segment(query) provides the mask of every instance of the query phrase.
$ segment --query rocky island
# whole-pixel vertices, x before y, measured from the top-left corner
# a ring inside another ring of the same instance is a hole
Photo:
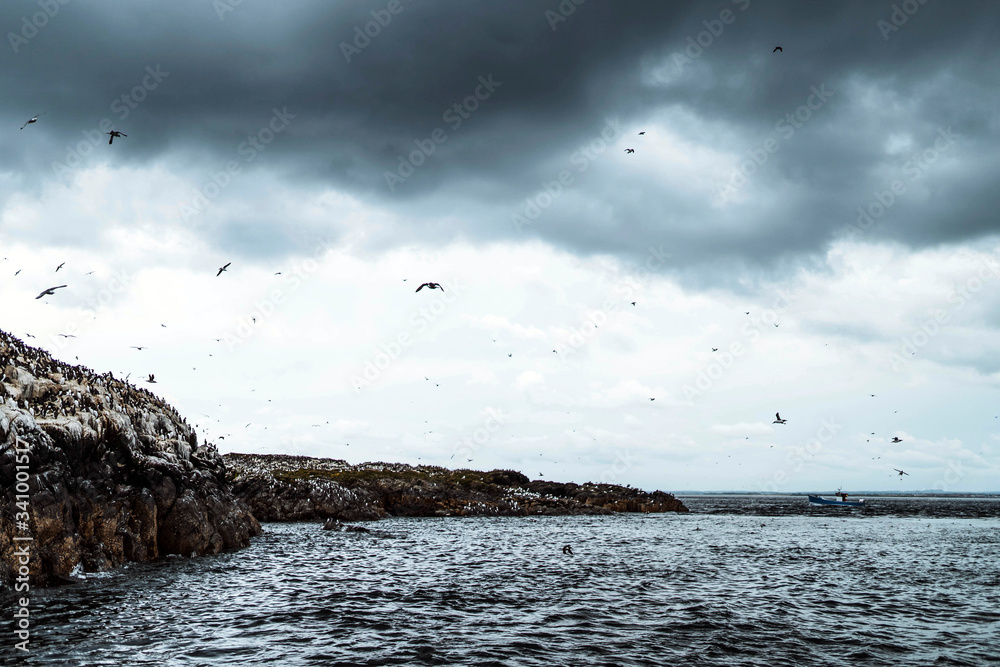
[[[247,503],[256,517],[262,521],[336,520],[345,521],[373,520],[389,516],[502,516],[612,514],[616,512],[686,512],[687,508],[671,494],[660,491],[650,493],[634,488],[610,484],[579,484],[532,480],[519,472],[507,470],[480,471],[464,469],[454,470],[441,467],[378,463],[351,465],[342,460],[280,455],[226,454],[227,478],[235,494]]]
[[[152,560],[168,555],[197,556],[245,546],[262,530],[259,521],[327,521],[327,527],[337,527],[341,521],[375,520],[390,516],[503,516],[604,514],[619,512],[687,512],[687,508],[671,494],[609,484],[576,484],[534,480],[512,470],[482,471],[381,463],[349,464],[343,460],[281,455],[228,454],[221,457],[213,444],[198,441],[197,433],[176,410],[146,389],[78,365],[66,364],[0,330],[0,480],[3,484],[0,518],[0,592],[28,580],[32,587],[71,581],[73,573],[102,571],[131,562]]]
[[[247,546],[251,537],[262,530],[246,504],[233,495],[225,483],[225,466],[214,446],[199,443],[194,429],[171,407],[150,392],[104,374],[54,360],[48,353],[0,331],[0,476],[3,492],[0,519],[0,588],[11,586],[27,566],[31,586],[52,585],[78,571],[99,572],[132,561],[146,561],[172,554],[192,556]]]

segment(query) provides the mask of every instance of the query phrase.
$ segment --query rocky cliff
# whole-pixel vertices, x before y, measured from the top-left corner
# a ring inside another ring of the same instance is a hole
[[[79,567],[86,572],[101,571],[131,561],[144,561],[171,554],[192,556],[245,546],[262,529],[245,504],[233,495],[226,484],[224,462],[213,445],[199,444],[195,431],[173,409],[150,392],[114,378],[54,360],[49,354],[0,331],[0,478],[2,485],[0,520],[0,587],[10,586],[19,575],[19,554],[30,551],[28,566],[31,586],[53,584]]]
[[[530,480],[521,473],[503,470],[486,472],[400,464],[368,463],[353,466],[342,460],[277,455],[228,454],[224,457],[233,491],[249,505],[254,515],[262,521],[285,521],[331,519],[347,521],[378,519],[387,516],[509,516],[573,514],[610,514],[616,512],[686,512],[687,508],[671,494],[658,491],[650,493],[629,487],[607,484],[575,484]]]

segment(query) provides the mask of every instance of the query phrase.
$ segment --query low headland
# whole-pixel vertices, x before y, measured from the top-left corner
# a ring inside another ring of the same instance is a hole
[[[344,460],[281,455],[227,454],[223,457],[229,472],[228,481],[235,494],[249,505],[254,515],[261,521],[291,521],[332,519],[344,521],[374,520],[390,516],[430,517],[469,516],[593,515],[621,512],[686,512],[687,508],[671,494],[660,491],[647,492],[631,487],[601,483],[574,484],[530,479],[521,473],[510,470],[484,471],[400,464],[370,463],[351,465]]]

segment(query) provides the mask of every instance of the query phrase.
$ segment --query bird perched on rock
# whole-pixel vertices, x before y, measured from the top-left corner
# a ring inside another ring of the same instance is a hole
[[[420,285],[414,292],[418,292],[425,287],[427,287],[430,289],[440,289],[443,291],[445,291],[443,287],[439,284],[435,282],[428,282]]]
[[[109,141],[109,145],[113,144],[113,139],[117,137],[127,137],[127,135],[119,131],[113,130],[112,131],[105,133],[110,135]]]
[[[60,285],[62,286],[57,286],[49,288],[40,293],[36,298],[36,300],[41,298],[47,295],[53,295],[55,290],[67,287],[67,285]]]

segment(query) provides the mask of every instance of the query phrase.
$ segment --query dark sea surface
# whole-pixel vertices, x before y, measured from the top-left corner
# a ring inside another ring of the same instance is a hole
[[[171,558],[88,577],[82,584],[32,592],[32,650],[25,656],[14,651],[11,631],[0,650],[7,664],[52,665],[681,665],[1000,665],[1000,499],[872,498],[867,509],[808,506],[805,497],[756,496],[684,496],[691,513],[597,517],[392,519],[366,525],[372,533],[326,532],[317,523],[265,524],[265,532],[246,550],[193,559]],[[573,555],[560,553],[564,544],[572,544]],[[5,627],[10,628],[9,604],[5,604]]]

